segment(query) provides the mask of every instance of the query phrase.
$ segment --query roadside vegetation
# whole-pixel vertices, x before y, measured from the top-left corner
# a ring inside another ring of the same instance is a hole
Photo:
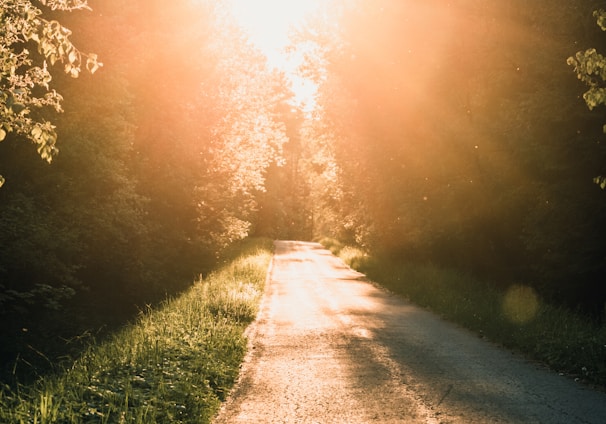
[[[271,242],[266,239],[250,239],[233,249],[230,259],[220,268],[203,279],[196,281],[192,288],[179,297],[167,301],[160,307],[142,311],[138,320],[102,343],[92,345],[71,367],[56,375],[50,375],[29,386],[20,386],[15,390],[3,385],[0,393],[0,423],[201,423],[210,422],[236,378],[246,349],[245,328],[255,318],[264,287],[267,270],[271,256]]]
[[[90,387],[80,407],[91,408],[90,421],[110,422],[124,412],[124,420],[178,420],[181,415],[161,416],[154,412],[165,384],[160,370],[139,364],[126,374],[146,381],[111,384],[124,365],[116,361],[115,370],[63,392],[64,378],[27,389],[46,375],[55,375],[81,357],[64,379],[72,379],[87,360],[118,329],[150,305],[142,320],[161,320],[158,305],[166,298],[181,299],[197,275],[208,275],[228,247],[249,236],[303,241],[326,235],[374,253],[374,260],[346,247],[340,252],[375,280],[505,345],[528,352],[563,372],[604,384],[604,329],[606,297],[606,136],[604,126],[604,57],[592,47],[605,45],[603,0],[481,2],[476,0],[368,1],[339,0],[318,2],[318,14],[298,26],[287,50],[303,76],[316,86],[314,101],[302,106],[288,74],[256,48],[224,0],[173,1],[119,0],[91,1],[92,12],[83,0],[0,0],[0,77],[0,355],[1,404],[41,423],[54,413],[79,415],[70,399],[78,399]],[[150,385],[155,400],[135,412],[137,385]],[[222,383],[196,371],[199,385],[219,397]],[[120,412],[94,392],[98,387],[119,394]],[[222,297],[206,307],[208,316],[226,316]],[[264,25],[285,23],[259,13]],[[147,336],[161,349],[164,335]],[[169,358],[181,355],[171,344],[166,346]],[[215,288],[206,278],[196,290]]]
[[[366,274],[369,279],[416,304],[431,310],[448,320],[463,326],[495,343],[523,354],[530,358],[544,363],[556,371],[587,383],[606,388],[606,323],[593,320],[564,307],[551,304],[540,298],[535,291],[528,286],[516,283],[501,288],[457,271],[438,267],[431,264],[418,264],[392,260],[369,254],[358,248],[342,244],[334,239],[324,238],[321,243],[353,268]]]

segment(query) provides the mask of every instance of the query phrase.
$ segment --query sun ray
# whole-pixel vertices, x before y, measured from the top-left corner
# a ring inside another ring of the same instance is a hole
[[[295,95],[295,101],[307,109],[313,108],[314,98],[317,88],[315,84],[304,78],[297,72],[301,59],[300,55],[285,52],[287,47],[291,44],[290,36],[291,32],[301,25],[312,13],[320,8],[321,0],[229,0],[230,7],[233,15],[250,40],[267,58],[269,65],[285,73],[292,83],[292,89]]]

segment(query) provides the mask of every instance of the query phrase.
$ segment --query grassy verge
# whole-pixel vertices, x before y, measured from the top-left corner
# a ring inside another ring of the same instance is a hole
[[[448,320],[459,324],[498,344],[523,353],[528,357],[540,361],[555,370],[606,389],[606,324],[598,325],[581,316],[561,307],[548,304],[538,297],[530,287],[513,284],[506,290],[499,290],[495,287],[453,270],[441,269],[431,265],[389,262],[381,258],[368,256],[365,252],[329,239],[322,239],[322,244],[339,256],[350,266],[365,274],[373,281],[421,306],[428,308]]]
[[[196,281],[193,287],[181,297],[166,301],[159,309],[144,311],[135,323],[125,328],[103,344],[93,345],[68,369],[59,375],[44,378],[32,386],[21,386],[16,391],[3,386],[0,391],[0,423],[207,423],[213,417],[237,377],[240,364],[245,354],[246,342],[243,333],[247,325],[254,320],[262,294],[272,246],[268,240],[248,240],[223,267],[202,280]]]

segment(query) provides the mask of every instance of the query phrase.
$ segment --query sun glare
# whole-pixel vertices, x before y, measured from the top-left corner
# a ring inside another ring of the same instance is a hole
[[[295,94],[297,102],[306,104],[310,108],[316,88],[314,84],[298,75],[296,70],[300,64],[301,57],[296,55],[286,53],[285,49],[290,43],[289,35],[296,27],[301,25],[308,16],[319,8],[322,0],[230,0],[231,9],[236,20],[247,34],[251,42],[266,55],[269,65],[285,72],[292,82],[292,88]]]
[[[277,54],[289,44],[289,34],[291,30],[301,24],[310,13],[318,9],[321,0],[230,0],[233,14],[239,23],[247,33],[254,44],[267,55],[270,61],[275,61],[274,65],[279,66],[281,59]]]

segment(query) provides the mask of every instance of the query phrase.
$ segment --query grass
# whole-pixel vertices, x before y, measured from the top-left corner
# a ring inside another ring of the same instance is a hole
[[[255,319],[263,291],[267,270],[271,257],[271,242],[267,240],[247,240],[233,255],[233,259],[226,262],[224,266],[204,279],[197,280],[190,290],[178,298],[167,300],[161,307],[141,312],[139,319],[102,344],[93,344],[71,367],[56,375],[43,378],[33,385],[12,389],[7,386],[0,388],[0,422],[5,423],[184,423],[209,423],[235,381],[246,350],[245,327]]]
[[[584,317],[560,306],[551,305],[542,300],[531,287],[513,283],[508,289],[499,289],[494,286],[453,270],[439,268],[433,265],[395,262],[372,256],[357,248],[343,245],[333,239],[322,239],[321,243],[343,259],[351,267],[366,274],[371,280],[423,307],[427,308],[449,320],[463,326],[496,343],[524,354],[528,357],[541,362],[559,372],[606,389],[606,324],[599,325]]]

